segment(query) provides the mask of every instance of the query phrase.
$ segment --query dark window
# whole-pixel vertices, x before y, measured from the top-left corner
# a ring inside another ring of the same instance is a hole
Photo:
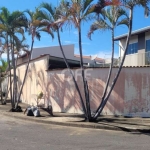
[[[133,54],[138,52],[138,43],[131,43],[133,44],[129,44],[126,55]]]

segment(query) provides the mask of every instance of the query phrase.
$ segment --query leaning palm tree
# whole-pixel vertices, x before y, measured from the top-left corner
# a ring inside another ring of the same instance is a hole
[[[55,24],[55,23],[60,16],[62,16],[66,18],[68,14],[64,11],[63,12],[63,8],[61,4],[56,8],[54,8],[51,4],[43,2],[39,7],[41,10],[40,9],[41,18],[47,25],[48,29],[52,29],[51,28],[55,31],[56,31],[59,44],[62,55],[65,63],[71,75],[77,91],[79,95],[82,106],[83,111],[85,115],[85,118],[87,118],[86,114],[86,110],[83,100],[82,96],[77,83],[74,76],[73,72],[72,72],[69,64],[66,57],[61,43],[60,32],[61,26],[62,26],[64,22],[63,23],[62,21],[60,25]]]
[[[108,7],[102,11],[102,15],[98,18],[98,20],[91,25],[90,30],[88,34],[88,35],[91,40],[91,35],[94,31],[101,30],[109,30],[111,31],[112,51],[111,58],[111,62],[109,71],[106,83],[101,100],[101,104],[102,104],[107,93],[108,87],[110,80],[112,72],[112,70],[114,62],[114,31],[117,26],[122,25],[126,25],[128,28],[129,24],[129,19],[128,14],[126,10],[118,6],[110,6]]]
[[[149,14],[149,6],[148,8],[150,1],[150,0],[122,0],[120,4],[122,6],[123,6],[128,9],[130,13],[129,16],[129,31],[127,37],[126,43],[124,51],[124,54],[122,60],[118,69],[118,71],[114,79],[113,80],[112,84],[102,103],[101,103],[96,111],[95,115],[93,116],[93,120],[97,119],[97,118],[99,115],[103,110],[106,104],[113,89],[117,81],[119,76],[122,69],[123,64],[125,59],[126,54],[129,43],[129,42],[131,35],[132,28],[133,18],[133,10],[135,6],[140,6],[144,7],[145,11],[145,16],[148,16]]]
[[[52,38],[54,38],[53,32],[52,31],[47,29],[47,27],[45,27],[45,23],[40,20],[40,16],[38,8],[37,10],[36,8],[35,12],[29,11],[31,10],[27,10],[23,13],[26,13],[29,17],[30,19],[28,21],[28,27],[27,32],[28,30],[29,35],[31,35],[31,42],[32,40],[31,45],[30,54],[28,59],[27,66],[25,72],[24,78],[21,86],[18,98],[15,108],[17,108],[22,92],[24,84],[26,80],[26,78],[28,71],[29,66],[32,56],[32,54],[34,43],[35,36],[39,41],[41,37],[40,32],[45,32],[51,35]]]

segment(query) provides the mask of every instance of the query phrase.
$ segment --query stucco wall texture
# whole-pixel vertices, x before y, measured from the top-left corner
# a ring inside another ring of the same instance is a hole
[[[54,70],[46,71],[47,63],[47,57],[42,58],[31,62],[29,71],[21,97],[22,101],[31,105],[36,105],[36,96],[41,90],[44,94],[44,96],[40,103],[46,105],[44,106],[52,105],[54,113],[55,112],[82,113],[82,110],[80,100],[71,77],[67,71],[68,70]],[[116,115],[131,116],[150,117],[150,68],[143,68],[137,67],[139,68],[123,68],[118,80],[112,93],[102,114],[107,115]],[[103,91],[107,77],[108,73],[108,68],[91,68],[86,70],[85,72],[89,87],[90,94],[90,98],[91,110],[94,112],[100,103]],[[74,74],[83,97],[84,97],[82,80],[81,75],[81,69],[73,69]],[[22,81],[23,77],[26,66],[26,64],[19,66],[17,71],[18,75],[19,85],[20,88]],[[113,68],[110,84],[111,85],[113,79],[118,69],[119,68]]]

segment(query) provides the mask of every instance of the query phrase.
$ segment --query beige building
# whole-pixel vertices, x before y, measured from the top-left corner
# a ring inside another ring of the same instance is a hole
[[[131,38],[130,39],[128,49],[126,54],[125,63],[124,61],[124,66],[141,66],[150,65],[150,26],[143,28],[132,32]],[[122,36],[115,37],[115,41],[119,41],[119,59],[121,60],[124,53],[124,51],[126,43],[127,34],[123,34],[125,35],[120,35]]]

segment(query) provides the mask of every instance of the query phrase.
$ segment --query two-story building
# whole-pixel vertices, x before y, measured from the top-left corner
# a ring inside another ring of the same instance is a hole
[[[128,49],[126,54],[125,63],[124,61],[124,66],[143,66],[150,65],[150,26],[143,28],[132,32],[131,37],[129,43]],[[122,56],[123,56],[126,43],[127,35],[128,34],[125,34],[115,37],[115,41],[119,41],[119,58],[121,61]]]

